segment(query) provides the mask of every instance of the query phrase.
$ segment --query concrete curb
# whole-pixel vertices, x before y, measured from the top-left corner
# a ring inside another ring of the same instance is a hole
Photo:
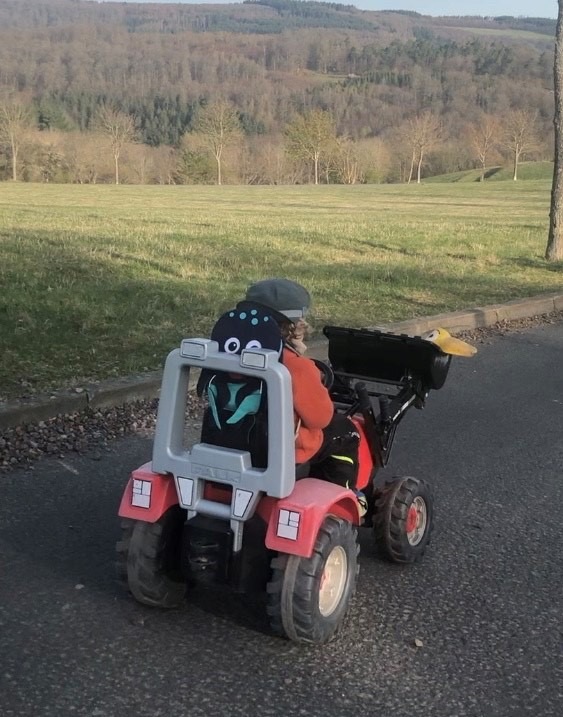
[[[414,319],[386,325],[387,330],[397,333],[405,333],[413,335],[419,335],[424,332],[439,327],[447,329],[452,333],[491,326],[503,321],[508,321],[544,315],[563,310],[563,293],[555,292],[525,299],[520,299],[498,304]]]
[[[157,397],[160,389],[162,371],[147,373],[85,385],[79,389],[55,391],[28,399],[16,399],[0,403],[0,430],[29,423],[43,421],[58,415],[84,410],[88,408],[105,408]],[[505,303],[397,322],[378,327],[399,334],[417,335],[437,327],[448,329],[452,333],[491,326],[499,322],[535,317],[563,310],[563,292],[554,292],[529,298],[510,301]],[[318,340],[311,343],[308,354],[319,359],[326,355],[326,340]]]

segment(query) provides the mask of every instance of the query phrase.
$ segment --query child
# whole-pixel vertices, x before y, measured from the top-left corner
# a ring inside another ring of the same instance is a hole
[[[321,374],[314,362],[304,356],[306,349],[305,341],[311,329],[304,318],[310,307],[311,299],[308,291],[298,283],[286,279],[274,278],[260,281],[251,285],[246,292],[246,301],[267,307],[280,326],[284,343],[281,359],[291,375],[295,423],[296,463],[310,462],[311,468],[310,475],[350,488],[355,489],[358,467],[359,434],[349,418],[336,412],[327,388],[323,385]],[[363,502],[359,500],[361,507],[365,513]]]

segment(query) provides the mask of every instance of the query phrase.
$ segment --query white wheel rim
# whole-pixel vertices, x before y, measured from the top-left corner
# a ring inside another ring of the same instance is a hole
[[[341,601],[345,589],[348,567],[348,561],[346,552],[342,546],[335,546],[329,555],[325,564],[321,580],[319,594],[319,609],[322,616],[327,617],[333,613]]]
[[[413,524],[407,526],[407,540],[411,546],[417,546],[422,540],[426,530],[428,518],[428,514],[426,502],[420,495],[414,498],[409,511],[408,522]]]

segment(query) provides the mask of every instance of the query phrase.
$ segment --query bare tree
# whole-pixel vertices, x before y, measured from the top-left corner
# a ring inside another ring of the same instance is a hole
[[[563,0],[558,1],[558,16],[556,30],[554,69],[555,112],[554,114],[555,146],[554,171],[553,177],[551,199],[550,224],[548,240],[545,257],[550,261],[558,261],[563,260]]]
[[[64,172],[65,168],[61,134],[57,130],[47,131],[37,131],[32,134],[31,138],[33,149],[33,166],[31,174],[34,182],[38,178],[43,182],[48,183],[64,176]]]
[[[253,164],[257,167],[258,175],[261,183],[278,185],[279,184],[297,184],[302,178],[302,167],[296,160],[288,155],[284,145],[284,137],[280,134],[275,136],[254,138],[249,148]]]
[[[381,138],[377,137],[375,138],[367,138],[356,143],[355,146],[359,162],[359,170],[360,172],[359,181],[365,181],[369,183],[382,183],[388,179],[391,170],[393,154],[388,141],[385,141]]]
[[[513,180],[516,181],[518,177],[518,167],[521,160],[525,155],[537,147],[536,125],[537,119],[537,112],[526,110],[515,110],[508,115],[504,120],[501,141],[504,146],[510,151],[513,159]]]
[[[202,143],[212,154],[216,162],[217,174],[217,184],[222,185],[222,161],[225,150],[236,143],[240,138],[242,131],[237,111],[231,103],[222,100],[207,105],[199,114],[194,126],[194,133],[199,135]]]
[[[10,151],[12,168],[12,177],[13,181],[17,181],[18,175],[18,156],[28,131],[31,123],[31,113],[28,106],[14,96],[7,95],[0,100],[0,143],[7,145]]]
[[[173,148],[166,146],[162,146],[155,148],[153,155],[155,181],[161,185],[170,185],[175,184],[176,158],[175,153]]]
[[[481,169],[480,180],[484,182],[487,162],[498,140],[499,134],[499,124],[497,118],[485,113],[477,122],[468,127],[468,135],[470,144],[475,156],[478,160]]]
[[[426,112],[407,122],[406,130],[404,134],[404,138],[410,149],[411,162],[408,183],[412,181],[413,172],[416,166],[417,184],[421,182],[421,169],[428,153],[432,148],[438,144],[442,136],[442,127],[439,118],[434,115],[430,112]]]
[[[119,163],[120,157],[124,148],[127,143],[135,142],[137,138],[137,132],[133,117],[104,104],[99,111],[97,116],[96,125],[99,130],[109,138],[112,153],[114,161],[114,168],[115,184],[119,185]]]
[[[362,173],[360,163],[360,155],[357,144],[347,137],[342,137],[337,140],[337,144],[333,162],[338,178],[342,183],[351,185],[356,183],[362,179]]]
[[[103,159],[100,155],[98,138],[94,133],[65,132],[62,149],[64,157],[64,164],[71,182],[81,184],[96,184],[102,169]]]
[[[336,136],[333,119],[329,112],[319,110],[313,110],[305,115],[301,115],[288,125],[285,130],[286,146],[289,155],[313,163],[314,177],[314,183],[319,184],[319,167],[321,155],[328,154],[335,144]]]

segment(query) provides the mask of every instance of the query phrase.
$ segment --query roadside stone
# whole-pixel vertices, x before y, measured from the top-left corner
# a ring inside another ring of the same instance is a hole
[[[106,409],[87,410],[70,414],[60,414],[46,421],[5,429],[0,433],[0,471],[27,468],[34,462],[44,456],[55,456],[62,457],[71,452],[86,454],[91,451],[93,460],[101,460],[103,450],[109,450],[109,445],[118,438],[131,434],[152,435],[155,426],[158,399],[150,401],[142,401]],[[195,399],[191,396],[187,411],[187,421],[194,421],[199,408]]]

